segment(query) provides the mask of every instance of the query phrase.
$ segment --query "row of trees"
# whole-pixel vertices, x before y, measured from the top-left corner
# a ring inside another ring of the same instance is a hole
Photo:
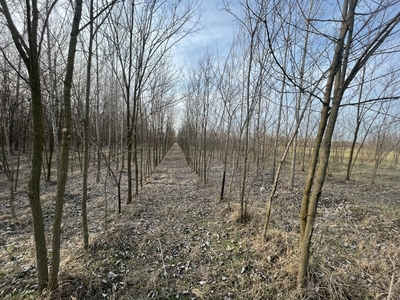
[[[224,8],[235,19],[238,29],[230,51],[224,61],[210,54],[204,55],[193,68],[187,81],[184,123],[178,134],[178,140],[192,168],[207,182],[210,163],[213,157],[219,157],[223,165],[220,200],[224,198],[227,170],[232,178],[240,178],[239,198],[241,222],[245,222],[247,215],[247,188],[262,171],[270,170],[271,191],[267,202],[263,239],[266,234],[272,205],[278,185],[281,169],[285,161],[290,161],[288,186],[293,188],[298,165],[305,170],[305,160],[309,163],[307,179],[304,186],[300,215],[300,258],[298,280],[299,286],[305,286],[311,241],[317,206],[327,172],[330,154],[333,149],[333,159],[347,160],[346,180],[350,179],[355,162],[369,151],[374,165],[371,183],[375,180],[379,165],[391,154],[394,163],[398,165],[400,124],[398,116],[400,107],[396,101],[399,97],[398,81],[400,69],[394,62],[399,55],[400,46],[398,39],[400,17],[398,1],[380,1],[372,3],[368,1],[344,0],[333,5],[323,1],[257,1],[245,0],[240,2],[242,12],[236,15],[227,3]]]
[[[198,6],[188,2],[151,0],[142,2],[107,0],[73,1],[40,1],[32,0],[23,2],[2,0],[0,4],[1,26],[1,70],[1,134],[0,138],[1,154],[1,167],[7,175],[10,186],[10,206],[13,217],[18,218],[14,206],[14,192],[17,188],[20,163],[28,163],[31,170],[28,192],[32,213],[36,250],[39,290],[47,287],[52,290],[57,287],[60,258],[60,232],[65,190],[69,170],[74,166],[71,157],[78,156],[80,169],[83,173],[82,192],[82,213],[83,247],[88,249],[88,223],[86,210],[89,160],[96,166],[97,182],[101,181],[101,166],[105,164],[118,190],[119,213],[121,210],[121,178],[125,168],[128,179],[128,192],[125,200],[128,204],[174,142],[175,135],[173,106],[177,101],[175,85],[180,75],[171,62],[171,48],[195,29],[197,22],[194,17]],[[50,273],[40,197],[40,187],[43,181],[49,181],[57,179],[57,193],[52,233],[52,249]]]
[[[397,0],[367,1],[345,0],[332,6],[325,1],[260,1],[244,0],[240,2],[241,12],[235,13],[227,3],[223,6],[237,24],[235,37],[228,55],[223,60],[210,53],[205,53],[187,72],[187,81],[182,91],[177,88],[181,73],[172,65],[171,51],[176,44],[196,29],[197,5],[191,2],[151,0],[141,2],[108,0],[70,1],[31,0],[23,2],[0,0],[1,14],[0,62],[1,130],[1,165],[9,181],[11,214],[16,218],[13,193],[17,188],[20,162],[30,164],[31,172],[28,193],[32,210],[38,269],[39,289],[57,287],[60,254],[60,231],[64,195],[68,172],[74,165],[69,157],[78,157],[80,169],[83,173],[82,204],[83,246],[88,248],[88,234],[86,209],[89,161],[95,162],[97,182],[101,181],[101,165],[105,165],[117,189],[120,213],[122,204],[121,188],[122,174],[126,169],[128,189],[125,201],[131,204],[134,195],[160,161],[174,141],[174,105],[183,101],[185,112],[178,139],[188,161],[206,184],[209,180],[209,171],[212,160],[219,156],[223,166],[220,199],[226,198],[225,186],[240,177],[240,220],[245,223],[248,213],[248,192],[250,184],[262,172],[269,170],[271,189],[267,203],[263,239],[267,231],[270,213],[284,162],[290,160],[289,188],[294,186],[298,165],[304,170],[308,161],[309,169],[301,206],[299,285],[304,286],[317,203],[322,190],[331,150],[335,160],[348,160],[346,178],[350,179],[355,162],[366,157],[367,151],[371,151],[374,164],[373,181],[383,160],[390,158],[397,165],[399,156],[399,128],[397,103],[399,70],[393,62],[398,55],[398,25],[400,17]],[[47,253],[40,199],[40,184],[56,178],[58,186],[52,240],[52,262],[49,276]]]

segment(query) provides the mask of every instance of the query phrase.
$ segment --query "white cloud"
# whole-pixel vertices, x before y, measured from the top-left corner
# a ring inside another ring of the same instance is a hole
[[[204,0],[200,7],[201,15],[199,22],[199,31],[188,36],[177,45],[173,50],[174,60],[176,64],[181,66],[195,64],[200,56],[208,51],[214,53],[218,50],[219,56],[223,57],[228,53],[234,34],[234,17],[225,10],[223,8],[223,1]],[[237,4],[234,8],[238,8]]]

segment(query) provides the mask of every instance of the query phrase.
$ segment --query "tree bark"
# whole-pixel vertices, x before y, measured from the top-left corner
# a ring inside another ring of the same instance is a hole
[[[298,276],[298,283],[300,287],[305,287],[307,271],[310,253],[309,252],[317,208],[317,204],[321,194],[326,174],[331,146],[331,141],[345,87],[343,84],[346,72],[348,55],[352,39],[352,33],[354,22],[354,14],[356,1],[350,0],[344,0],[342,14],[343,17],[339,37],[337,41],[324,95],[324,105],[322,109],[319,130],[314,147],[314,151],[305,188],[303,194],[300,219],[301,223],[300,250],[300,258]],[[333,85],[335,85],[334,89],[331,109],[329,109]],[[318,163],[318,171],[314,177]],[[347,35],[347,45],[344,44]],[[311,193],[311,187],[314,182],[314,186]]]
[[[89,153],[89,115],[90,105],[91,75],[92,60],[93,46],[94,35],[93,24],[93,0],[90,0],[90,6],[89,11],[90,17],[89,34],[88,57],[87,67],[86,82],[85,107],[84,130],[84,162],[83,175],[82,198],[81,206],[82,216],[83,242],[83,247],[86,251],[88,248],[88,243],[89,235],[88,231],[87,214],[87,204],[88,194],[87,190],[88,184]],[[98,158],[99,156],[99,150],[98,152]]]
[[[44,227],[40,197],[40,181],[42,161],[43,159],[42,154],[43,140],[42,99],[40,77],[39,64],[38,45],[37,41],[38,33],[38,24],[39,14],[36,1],[32,1],[32,8],[30,2],[26,0],[27,25],[29,45],[26,44],[15,26],[7,5],[5,0],[0,0],[2,11],[5,17],[15,45],[29,73],[29,81],[31,93],[33,124],[32,160],[30,177],[28,185],[28,196],[31,208],[34,230],[36,253],[38,280],[38,289],[41,290],[46,287],[48,279],[47,254],[47,250],[44,231]]]
[[[309,10],[307,18],[306,23],[304,42],[304,46],[302,54],[302,58],[301,62],[299,84],[301,89],[303,89],[304,81],[305,64],[307,55],[308,47],[309,32],[310,22],[311,15],[314,1],[312,0],[310,2]],[[293,149],[291,167],[291,174],[289,184],[290,188],[294,187],[295,176],[297,156],[298,138],[298,134],[297,132],[293,142]],[[301,102],[302,97],[302,93],[300,90],[297,95],[296,107],[295,118],[296,124],[300,122],[299,113]]]
[[[72,121],[71,112],[71,89],[73,76],[77,39],[79,32],[79,24],[81,19],[82,5],[82,0],[75,0],[75,10],[70,38],[68,53],[66,72],[64,83],[64,117],[62,135],[62,144],[60,164],[60,174],[57,189],[56,203],[53,226],[51,271],[50,269],[49,287],[51,291],[58,287],[58,276],[60,260],[60,242],[61,224],[66,182],[67,181],[69,157],[69,150],[72,132],[71,131],[71,125]]]

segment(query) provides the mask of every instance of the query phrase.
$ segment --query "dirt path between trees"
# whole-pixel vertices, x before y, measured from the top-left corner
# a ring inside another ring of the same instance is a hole
[[[175,143],[167,155],[135,199],[120,223],[107,233],[96,238],[91,248],[92,258],[88,263],[96,265],[96,260],[102,259],[102,265],[96,269],[94,278],[101,280],[102,294],[122,299],[167,299],[178,298],[182,299],[203,298],[230,299],[234,294],[224,287],[222,292],[219,285],[224,285],[229,281],[232,274],[224,273],[224,264],[230,269],[235,262],[227,260],[234,246],[227,246],[226,253],[218,253],[213,244],[229,238],[229,232],[217,232],[219,215],[216,188],[210,185],[204,185],[199,178],[189,167],[179,146]],[[245,266],[238,266],[238,275],[244,273],[240,268]]]

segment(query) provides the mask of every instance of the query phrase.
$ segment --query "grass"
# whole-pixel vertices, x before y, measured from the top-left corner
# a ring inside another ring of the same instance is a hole
[[[318,210],[317,224],[314,233],[314,242],[312,248],[312,257],[309,273],[308,299],[385,299],[390,295],[393,300],[400,295],[400,281],[397,267],[400,263],[399,242],[400,185],[398,180],[400,172],[399,166],[385,165],[380,166],[378,178],[375,185],[370,185],[373,165],[364,160],[363,164],[356,164],[351,180],[346,182],[345,177],[346,165],[338,162],[331,162],[330,172],[325,184]],[[285,183],[288,179],[288,174],[283,174],[278,192],[278,196],[273,205],[272,222],[274,230],[278,232],[288,232],[289,240],[288,248],[295,253],[297,249],[299,204],[304,173],[297,171],[298,176],[295,189],[291,191],[289,195],[285,192]],[[282,277],[287,282],[286,286],[290,286],[289,282],[294,281],[297,270],[297,259],[287,261],[280,271],[286,270],[285,274],[291,274],[287,269],[294,270],[291,277]],[[262,211],[264,205],[253,200],[259,198],[257,184],[253,189],[253,194],[249,198],[252,203],[252,213]],[[299,296],[294,284],[287,291],[284,297],[289,298]],[[254,217],[262,224],[262,212],[260,217]],[[277,294],[270,299],[278,299]]]
[[[294,189],[289,190],[286,186],[290,166],[286,165],[272,209],[271,222],[266,242],[260,241],[268,192],[268,171],[253,180],[248,195],[249,207],[247,224],[238,223],[238,182],[234,182],[230,210],[226,200],[218,202],[218,185],[222,174],[219,164],[213,163],[210,173],[210,184],[204,186],[191,171],[176,175],[179,186],[171,183],[161,170],[155,175],[160,178],[149,183],[134,200],[134,205],[123,207],[123,216],[115,212],[116,201],[111,192],[110,201],[109,230],[97,229],[104,222],[101,218],[103,211],[102,185],[93,184],[88,209],[90,213],[90,251],[82,251],[79,221],[79,192],[69,189],[65,212],[60,284],[56,292],[42,294],[43,299],[280,299],[400,299],[400,249],[400,209],[398,167],[382,165],[377,183],[371,187],[369,175],[373,167],[364,161],[364,165],[356,165],[351,182],[344,181],[345,164],[336,163],[327,179],[319,205],[312,245],[306,296],[297,288],[299,222],[298,215],[305,172],[298,171]],[[0,250],[0,286],[1,297],[11,299],[34,299],[40,296],[32,289],[36,282],[34,264],[33,240],[30,234],[29,208],[23,205],[18,210],[25,213],[10,235],[3,228],[12,221],[4,214],[0,214],[1,237],[6,241],[9,254],[4,250]],[[52,213],[52,189],[54,185],[48,184],[43,202],[45,214]],[[71,175],[72,182],[80,182],[79,172]],[[13,279],[19,289],[11,291]],[[10,257],[18,257],[18,266]],[[267,191],[261,191],[259,186],[264,186]]]

